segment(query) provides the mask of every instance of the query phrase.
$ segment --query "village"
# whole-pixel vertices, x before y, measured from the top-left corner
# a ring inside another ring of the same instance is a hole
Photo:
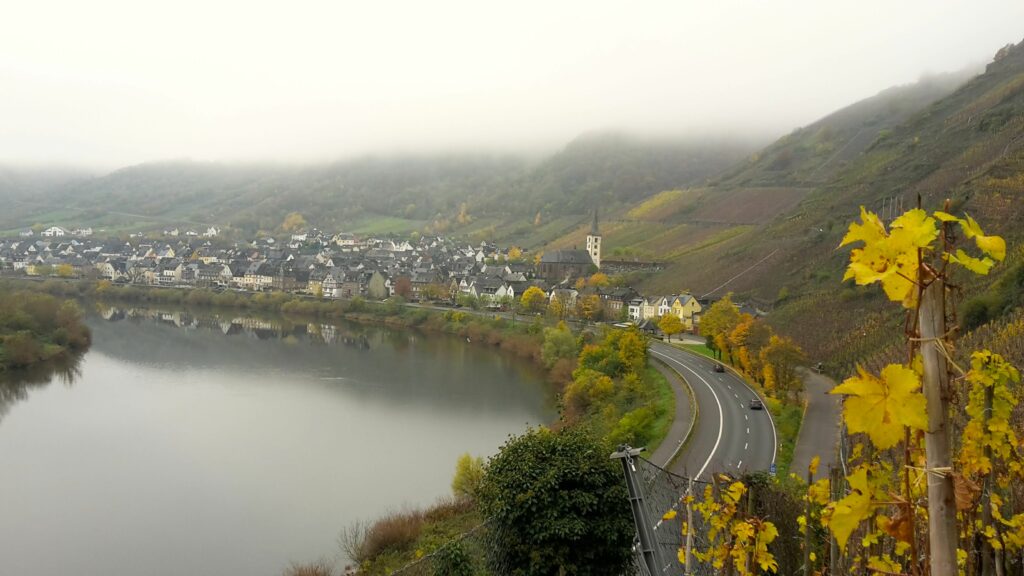
[[[502,248],[484,241],[475,246],[439,236],[421,236],[418,241],[385,237],[360,237],[351,233],[330,233],[315,229],[289,234],[281,238],[265,237],[246,243],[228,243],[218,239],[219,229],[212,227],[202,233],[167,230],[157,240],[134,234],[126,240],[102,240],[93,236],[92,230],[67,230],[53,225],[37,234],[27,230],[15,238],[0,238],[0,273],[6,276],[45,277],[107,281],[117,284],[257,292],[277,291],[334,299],[361,299],[377,301],[399,298],[406,302],[549,315],[588,321],[629,322],[656,334],[658,319],[670,314],[679,318],[681,332],[699,333],[700,314],[711,302],[687,293],[667,295],[643,295],[631,287],[609,280],[630,269],[630,263],[601,262],[601,237],[595,212],[585,249],[552,250],[541,254],[528,254],[516,247]]]

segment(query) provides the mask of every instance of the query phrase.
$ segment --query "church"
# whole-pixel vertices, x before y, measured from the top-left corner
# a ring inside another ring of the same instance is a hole
[[[539,263],[538,274],[545,279],[551,282],[560,282],[568,278],[588,276],[601,268],[601,237],[598,226],[598,213],[595,207],[590,231],[586,239],[586,250],[574,249],[554,250],[544,253]]]

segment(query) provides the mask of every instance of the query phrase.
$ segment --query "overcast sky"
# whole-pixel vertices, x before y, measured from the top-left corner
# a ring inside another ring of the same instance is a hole
[[[596,2],[378,1],[343,2],[178,0],[169,2],[91,0],[62,3],[36,0],[7,2],[0,20],[0,162],[65,163],[104,168],[165,158],[314,161],[382,151],[551,150],[588,130],[615,129],[644,133],[697,134],[749,131],[778,135],[889,86],[914,81],[924,73],[949,71],[988,61],[1000,46],[1024,39],[1024,4],[1021,0],[747,1]]]

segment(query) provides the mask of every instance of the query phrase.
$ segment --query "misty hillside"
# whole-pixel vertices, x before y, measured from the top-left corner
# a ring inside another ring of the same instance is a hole
[[[853,360],[873,351],[885,333],[899,334],[888,325],[893,315],[877,313],[884,308],[877,290],[860,288],[840,282],[849,252],[835,248],[862,204],[881,213],[895,198],[909,209],[920,195],[925,209],[940,209],[945,198],[953,200],[953,211],[971,213],[989,232],[1003,235],[1014,250],[989,278],[963,278],[969,302],[964,305],[983,321],[1002,316],[1021,303],[1024,227],[1024,43],[1001,52],[982,74],[892,126],[876,132],[860,153],[848,155],[826,180],[812,183],[813,163],[794,154],[790,170],[775,170],[777,155],[794,144],[792,135],[772,145],[754,162],[704,190],[681,192],[674,201],[693,211],[702,202],[725,213],[735,210],[731,199],[750,191],[746,183],[779,186],[763,190],[765,194],[786,191],[801,198],[766,222],[747,221],[745,229],[735,225],[669,259],[668,271],[645,281],[647,290],[668,292],[688,287],[699,294],[718,288],[716,295],[730,289],[773,310],[770,321],[797,338],[813,357]],[[616,243],[613,237],[604,243],[614,250]]]
[[[439,231],[493,234],[494,228],[480,228],[481,223],[533,222],[539,212],[544,221],[583,218],[595,204],[624,205],[672,187],[698,185],[751,152],[750,144],[642,140],[612,133],[581,136],[554,155],[532,164],[519,157],[473,155],[371,157],[313,166],[234,165],[181,161],[151,163],[121,169],[105,176],[43,188],[13,187],[0,193],[22,200],[17,211],[0,217],[0,231],[38,224],[86,225],[115,231],[156,229],[162,226],[228,225],[243,234],[275,230],[287,212],[301,212],[312,226],[378,232]]]

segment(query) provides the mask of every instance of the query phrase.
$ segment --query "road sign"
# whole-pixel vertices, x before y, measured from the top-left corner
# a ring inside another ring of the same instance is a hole
[[[776,465],[773,461],[770,466],[769,472],[772,477],[776,476],[776,472],[777,470]]]

